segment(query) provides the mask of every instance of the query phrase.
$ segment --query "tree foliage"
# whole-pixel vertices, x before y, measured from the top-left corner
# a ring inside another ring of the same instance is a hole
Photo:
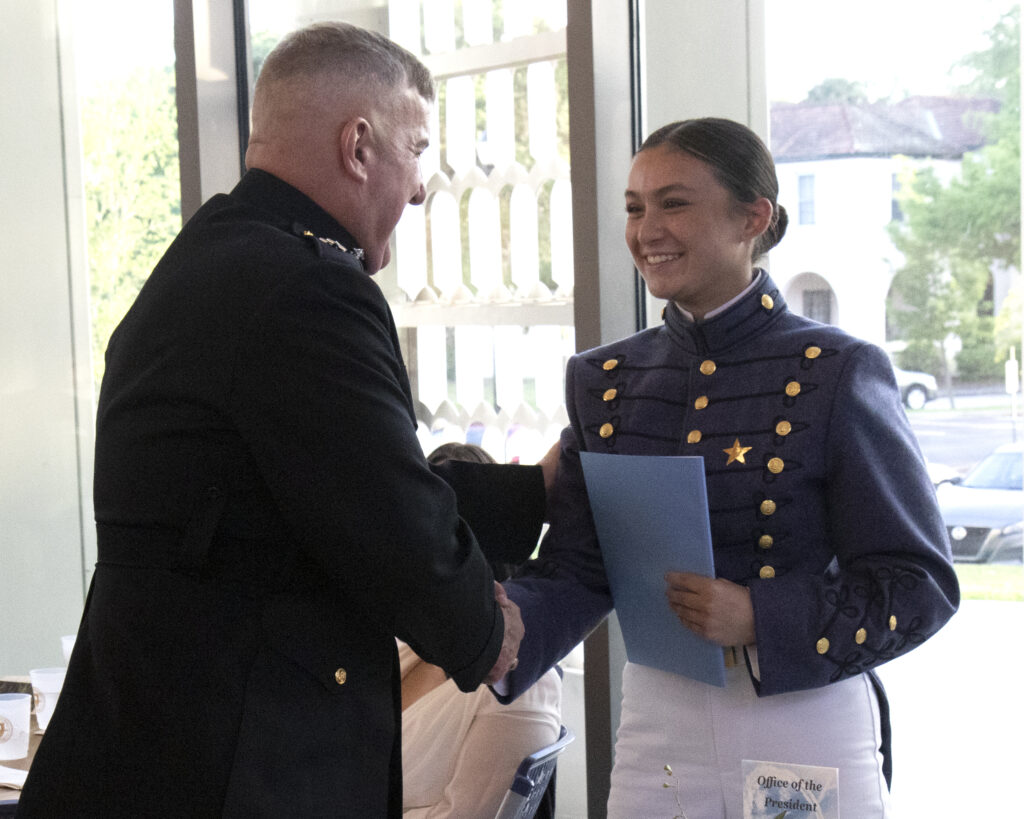
[[[964,155],[959,175],[944,184],[931,168],[909,173],[902,180],[898,199],[904,219],[889,226],[892,239],[905,260],[893,283],[891,308],[919,366],[930,350],[940,368],[945,368],[945,355],[939,354],[953,332],[963,345],[957,361],[962,377],[978,378],[996,375],[1007,347],[996,350],[991,302],[985,302],[993,270],[1020,269],[1020,197],[1019,10],[1015,7],[988,32],[990,47],[962,59],[961,65],[973,73],[973,79],[962,90],[967,94],[996,97],[1000,104],[999,111],[978,123],[986,137],[986,146]]]
[[[97,388],[103,372],[103,356],[109,336],[135,298],[145,279],[181,226],[180,189],[174,76],[173,67],[136,70],[125,80],[107,85],[81,101],[84,183],[92,336],[93,372]]]
[[[841,78],[827,78],[809,91],[806,101],[819,104],[832,103],[867,103],[867,94],[862,83],[856,82]]]

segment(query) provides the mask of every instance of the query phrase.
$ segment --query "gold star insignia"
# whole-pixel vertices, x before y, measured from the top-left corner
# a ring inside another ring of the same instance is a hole
[[[745,464],[745,454],[753,448],[750,446],[742,447],[737,437],[734,442],[733,447],[721,450],[729,456],[726,465],[732,464],[735,460]]]

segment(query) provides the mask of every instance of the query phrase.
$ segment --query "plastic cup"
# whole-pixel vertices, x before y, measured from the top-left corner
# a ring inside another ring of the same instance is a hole
[[[20,759],[28,756],[32,695],[25,693],[2,693],[0,697],[0,760]]]
[[[62,652],[65,664],[69,663],[70,658],[76,639],[77,635],[73,634],[71,635],[65,635],[61,637]]]
[[[32,669],[29,673],[34,693],[34,702],[37,724],[40,730],[45,730],[49,722],[61,690],[66,672],[66,667]]]

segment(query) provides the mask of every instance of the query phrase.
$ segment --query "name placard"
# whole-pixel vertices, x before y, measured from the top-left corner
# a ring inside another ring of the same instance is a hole
[[[743,789],[744,819],[839,819],[838,786],[838,768],[751,760],[743,760]]]

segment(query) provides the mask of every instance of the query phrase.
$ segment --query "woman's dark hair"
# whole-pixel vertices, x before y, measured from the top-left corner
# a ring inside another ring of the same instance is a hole
[[[478,445],[467,443],[450,442],[439,446],[432,451],[427,457],[428,462],[435,465],[444,463],[451,460],[458,461],[466,461],[478,463],[496,463],[495,459],[484,449]]]
[[[755,242],[752,254],[755,260],[769,251],[783,238],[788,222],[786,211],[777,201],[778,183],[772,156],[762,140],[745,125],[726,119],[709,117],[679,121],[662,127],[650,134],[640,147],[640,152],[663,144],[686,153],[708,164],[717,180],[741,202],[750,203],[762,197],[772,202],[772,216],[767,229]]]

